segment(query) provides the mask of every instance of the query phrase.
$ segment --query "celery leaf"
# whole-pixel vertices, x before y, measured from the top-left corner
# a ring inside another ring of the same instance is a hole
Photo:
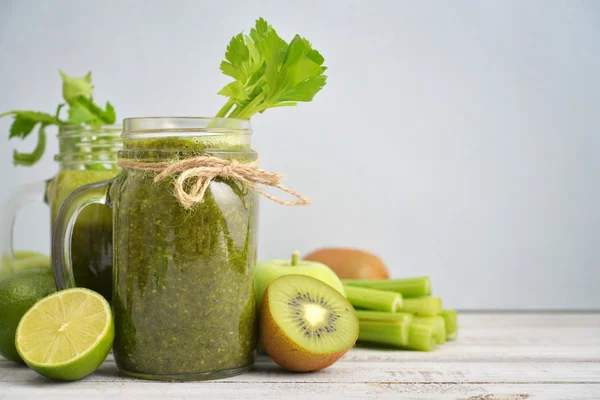
[[[9,139],[15,138],[24,139],[29,136],[35,127],[39,125],[38,136],[38,142],[34,150],[30,153],[22,153],[15,150],[12,156],[16,165],[33,165],[41,158],[45,150],[46,144],[45,126],[53,125],[62,126],[66,124],[81,125],[79,124],[98,125],[114,124],[116,120],[116,114],[113,106],[107,102],[104,109],[94,103],[92,95],[93,87],[91,80],[91,72],[83,77],[70,77],[61,71],[63,97],[66,103],[59,104],[54,115],[33,111],[15,110],[0,114],[0,118],[10,115],[14,117],[10,130]],[[68,121],[60,120],[61,109],[68,104]]]
[[[91,83],[91,71],[86,76],[82,77],[71,77],[67,75],[61,71],[59,71],[63,82],[63,97],[68,104],[72,105],[75,100],[81,96],[91,96],[93,91],[93,86]]]
[[[231,39],[220,67],[224,74],[235,79],[220,90],[218,94],[228,97],[228,101],[217,114],[218,117],[248,118],[269,108],[294,105],[298,102],[310,102],[326,83],[324,59],[320,53],[312,47],[309,41],[297,35],[293,39],[289,44],[278,35],[271,25],[266,22],[263,18],[259,18],[247,37],[240,33]]]

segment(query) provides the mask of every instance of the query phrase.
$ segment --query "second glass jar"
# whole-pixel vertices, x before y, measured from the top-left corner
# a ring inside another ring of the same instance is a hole
[[[82,126],[69,126],[61,127],[58,137],[59,141],[59,153],[54,157],[60,167],[56,176],[48,182],[46,194],[51,213],[51,220],[54,225],[60,209],[68,195],[78,188],[88,184],[114,178],[120,171],[116,164],[117,152],[123,148],[120,136],[122,129],[120,125],[94,127]],[[89,288],[101,294],[110,301],[112,297],[112,216],[111,211],[100,205],[93,205],[84,209],[75,224],[72,242],[72,256],[73,270],[76,286]]]
[[[85,126],[81,125],[66,125],[59,127],[58,133],[59,153],[53,158],[59,163],[59,170],[53,178],[19,186],[2,208],[2,224],[0,234],[0,252],[2,256],[0,268],[0,277],[13,273],[19,268],[13,247],[13,232],[18,212],[27,204],[33,202],[44,202],[50,206],[50,221],[53,226],[59,211],[67,196],[76,189],[87,184],[113,178],[120,171],[116,164],[118,151],[122,149],[122,142],[120,136],[122,129],[120,125]],[[75,233],[73,237],[73,270],[76,285],[97,291],[110,301],[112,290],[112,217],[110,211],[98,204],[85,209],[75,225]]]

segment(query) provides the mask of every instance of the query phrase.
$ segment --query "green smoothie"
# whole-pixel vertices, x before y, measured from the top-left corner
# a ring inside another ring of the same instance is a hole
[[[124,169],[111,188],[110,197],[114,214],[115,244],[114,290],[113,301],[116,335],[113,349],[116,362],[122,372],[138,377],[156,379],[197,379],[222,377],[250,367],[253,363],[257,338],[255,295],[253,288],[252,271],[255,260],[258,201],[256,193],[235,181],[218,179],[213,181],[202,202],[187,211],[173,195],[173,177],[158,183],[154,181],[155,173]],[[168,138],[126,140],[122,157],[131,160],[171,161],[206,154],[207,149],[228,149],[218,157],[249,161],[256,157],[246,144],[211,138]]]
[[[101,294],[110,302],[112,295],[112,212],[106,206],[93,204],[87,207],[82,211],[75,224],[71,243],[73,272],[77,286],[91,289]],[[51,221],[54,222],[62,204],[68,195],[76,189],[84,185],[112,178],[118,174],[119,170],[61,170],[49,184],[47,195],[51,210]]]

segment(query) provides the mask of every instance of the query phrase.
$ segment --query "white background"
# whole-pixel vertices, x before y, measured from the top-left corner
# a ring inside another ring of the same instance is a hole
[[[325,57],[330,82],[311,104],[272,110],[253,119],[255,132],[253,142],[265,168],[286,173],[287,183],[314,201],[310,207],[288,208],[263,200],[261,207],[259,258],[285,258],[295,248],[304,252],[324,245],[361,247],[377,253],[386,261],[395,277],[430,274],[435,293],[442,296],[446,305],[466,309],[495,308],[600,308],[600,84],[600,2],[591,1],[279,1],[46,1],[0,0],[0,110],[23,109],[53,111],[62,97],[58,69],[80,76],[92,69],[97,100],[111,100],[120,117],[168,115],[212,116],[226,100],[215,93],[229,80],[217,69],[231,35],[250,28],[257,17],[262,15],[288,40],[297,32],[310,39]],[[35,140],[8,142],[9,118],[0,121],[0,204],[19,184],[51,177],[58,168],[52,159],[58,145],[52,137],[44,161],[32,168],[14,167],[11,162],[12,149],[30,150]],[[16,232],[16,247],[49,251],[49,211],[44,205],[29,205],[20,215]]]

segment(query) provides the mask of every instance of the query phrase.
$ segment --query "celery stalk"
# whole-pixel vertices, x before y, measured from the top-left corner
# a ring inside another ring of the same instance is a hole
[[[445,321],[442,316],[426,317],[421,317],[415,316],[413,319],[413,324],[418,325],[423,325],[430,326],[433,331],[433,336],[437,344],[444,344],[446,341],[446,330]]]
[[[436,345],[435,341],[433,337],[433,329],[429,326],[410,323],[409,330],[408,343],[406,347],[408,349],[423,351],[430,351],[434,349]]]
[[[438,297],[424,297],[420,298],[414,298],[404,299],[402,307],[397,310],[400,312],[406,312],[415,314],[421,316],[435,316],[441,313],[442,309],[442,300]]]
[[[402,297],[399,293],[393,292],[353,286],[343,286],[348,300],[355,308],[359,308],[382,311],[395,312],[402,306]]]
[[[359,334],[359,340],[398,346],[406,346],[408,343],[408,325],[413,321],[413,314],[403,313],[384,312],[365,310],[356,310],[360,325]],[[402,325],[402,329],[397,327]]]
[[[374,289],[391,291],[399,293],[405,298],[428,296],[431,294],[431,284],[428,276],[421,277],[400,279],[363,280],[346,279],[342,279],[343,285],[363,287]]]
[[[356,311],[359,318],[359,341],[391,346],[412,350],[425,351],[429,351],[435,349],[436,343],[433,334],[434,331],[432,326],[425,324],[417,324],[413,322],[413,316],[405,313],[391,313],[368,311]]]
[[[404,320],[390,321],[377,321],[359,320],[359,335],[358,340],[362,342],[367,342],[392,346],[397,347],[406,347],[409,343],[409,334],[410,318],[405,318]]]
[[[456,310],[448,309],[444,309],[440,315],[444,318],[446,327],[446,340],[453,340],[457,338],[458,329],[457,324],[457,314]]]
[[[409,313],[395,312],[386,312],[367,310],[356,310],[356,313],[360,321],[361,320],[370,321],[385,322],[402,320],[403,321],[410,320],[407,322],[411,322],[413,318],[413,315]]]

